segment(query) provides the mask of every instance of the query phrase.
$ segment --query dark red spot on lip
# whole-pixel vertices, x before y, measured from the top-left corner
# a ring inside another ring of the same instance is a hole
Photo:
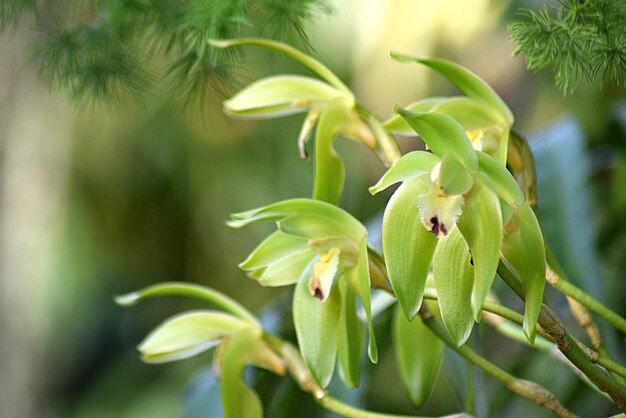
[[[314,297],[320,300],[323,300],[323,294],[321,290],[322,289],[316,288],[314,292]]]
[[[448,231],[444,224],[440,223],[437,216],[435,216],[430,219],[432,226],[431,232],[435,234],[437,236],[439,236],[439,232],[441,232],[444,236],[448,234]]]
[[[438,235],[439,229],[439,222],[437,217],[435,216],[430,219],[432,226],[431,232],[432,232],[436,235]]]

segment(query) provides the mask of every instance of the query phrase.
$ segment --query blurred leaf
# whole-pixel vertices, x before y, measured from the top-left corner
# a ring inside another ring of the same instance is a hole
[[[207,350],[218,344],[221,338],[232,335],[252,326],[251,324],[228,314],[208,311],[192,311],[177,315],[165,321],[151,332],[138,347],[144,361],[151,363],[161,363],[188,358]]]
[[[512,220],[516,229],[505,234],[502,249],[502,254],[515,270],[521,279],[525,294],[525,311],[523,328],[527,338],[532,343],[535,337],[537,320],[542,306],[545,282],[546,258],[543,237],[538,221],[531,207],[527,204],[522,204]]]
[[[391,284],[403,311],[409,320],[413,319],[417,313],[421,304],[424,287],[437,241],[436,237],[425,229],[421,222],[417,206],[417,196],[428,188],[427,184],[420,178],[414,178],[404,182],[391,198],[385,210],[383,221],[383,248]]]
[[[300,350],[304,359],[314,378],[322,388],[327,387],[334,372],[337,353],[341,310],[342,310],[340,295],[336,292],[331,292],[327,300],[323,302],[312,296],[309,291],[310,268],[307,268],[297,283],[293,300],[293,318]]]
[[[285,116],[313,109],[318,109],[337,96],[345,94],[319,80],[301,76],[292,76],[284,75],[265,78],[249,85],[230,99],[224,102],[224,109],[232,116],[243,118],[269,118]]]
[[[398,305],[395,310],[393,334],[395,353],[403,383],[415,408],[420,408],[427,400],[433,387],[442,359],[444,343],[431,332],[423,323],[419,316],[409,323]]]
[[[473,188],[466,199],[463,213],[458,224],[460,230],[471,251],[471,258],[474,268],[473,286],[471,298],[471,307],[476,321],[480,320],[482,306],[492,286],[499,261],[503,235],[502,216],[499,199],[495,193],[487,185],[488,180],[479,174],[476,178]]]
[[[470,336],[474,322],[471,305],[471,299],[474,274],[474,268],[470,263],[471,258],[467,244],[459,230],[455,229],[448,236],[440,238],[433,258],[433,275],[443,322],[451,338],[457,346],[463,345]]]

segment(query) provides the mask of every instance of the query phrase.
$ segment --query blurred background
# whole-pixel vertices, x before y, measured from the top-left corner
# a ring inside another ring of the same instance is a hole
[[[215,416],[208,354],[174,364],[144,365],[134,347],[149,330],[172,313],[199,306],[187,301],[168,299],[149,301],[128,310],[114,305],[112,297],[161,281],[184,280],[217,288],[271,319],[288,299],[291,288],[263,289],[246,277],[236,266],[272,227],[266,224],[233,231],[224,224],[229,214],[283,199],[310,196],[312,163],[298,159],[296,140],[303,115],[265,122],[229,120],[220,110],[224,95],[210,91],[190,107],[157,82],[145,101],[91,103],[73,100],[40,77],[29,54],[39,33],[24,18],[0,36],[0,386],[0,417],[188,417]],[[535,7],[543,2],[511,1],[346,0],[328,3],[332,11],[316,17],[308,28],[313,54],[348,82],[361,102],[387,118],[395,104],[405,105],[427,95],[455,93],[447,83],[419,66],[398,64],[387,57],[390,50],[454,59],[480,75],[504,98],[516,116],[516,129],[529,137],[537,158],[540,214],[546,236],[573,281],[622,314],[626,314],[626,106],[624,88],[584,86],[566,97],[554,85],[549,73],[529,74],[521,57],[514,59],[506,27],[522,7]],[[480,325],[474,347],[518,375],[543,383],[582,416],[606,416],[612,412],[609,404],[543,353],[534,354],[520,345],[505,340]],[[491,379],[469,371],[449,352],[432,398],[418,413],[440,415],[462,410],[469,379],[481,383],[474,395],[476,416],[545,416],[545,412],[512,395]],[[364,222],[374,225],[390,194],[371,197],[367,190],[385,169],[360,145],[340,140],[337,146],[347,166],[347,182],[342,206]],[[348,397],[351,402],[382,411],[415,414],[402,388],[391,349],[385,351],[378,366],[367,365],[365,387]],[[259,387],[267,386],[266,416],[329,417],[296,391],[293,385],[258,376]],[[242,83],[270,74],[303,71],[291,62],[268,52],[250,50],[240,79]],[[606,329],[609,349],[624,360],[624,341]],[[377,324],[381,346],[389,348],[389,319],[382,316]],[[415,139],[399,138],[404,151],[417,147]],[[564,307],[564,298],[550,292],[553,303]]]

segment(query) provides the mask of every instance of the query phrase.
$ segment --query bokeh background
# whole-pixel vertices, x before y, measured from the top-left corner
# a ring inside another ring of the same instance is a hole
[[[231,231],[224,222],[231,213],[292,197],[310,195],[312,164],[298,158],[296,139],[303,116],[259,122],[230,120],[221,111],[221,94],[209,91],[198,104],[187,106],[158,85],[142,102],[109,103],[75,102],[40,78],[29,56],[37,34],[26,18],[0,36],[0,378],[0,417],[211,417],[215,410],[211,389],[210,354],[173,364],[150,366],[140,362],[134,347],[151,328],[173,313],[199,305],[175,299],[151,300],[129,310],[114,305],[113,297],[160,281],[183,280],[211,286],[233,296],[254,311],[279,312],[291,289],[266,289],[247,279],[236,266],[270,229],[269,225]],[[417,66],[396,63],[387,57],[390,50],[454,59],[478,73],[498,91],[516,114],[516,129],[528,135],[537,154],[540,216],[548,239],[573,280],[623,315],[626,311],[626,107],[624,88],[584,86],[566,98],[554,85],[549,73],[527,73],[522,57],[514,59],[505,27],[523,7],[535,7],[542,2],[462,0],[345,0],[331,2],[332,14],[318,16],[308,28],[315,54],[351,85],[360,101],[386,118],[395,104],[406,104],[428,95],[454,93],[442,79]],[[545,384],[582,416],[605,416],[613,412],[607,402],[580,383],[546,354],[532,354],[522,346],[502,339],[481,325],[476,331],[475,348],[513,372]],[[545,416],[545,412],[513,396],[487,377],[469,371],[449,352],[433,397],[419,414],[445,414],[464,409],[464,394],[470,380],[478,383],[473,394],[477,416]],[[339,140],[338,148],[347,165],[347,186],[341,205],[364,222],[374,225],[389,195],[371,197],[366,190],[384,171],[375,158],[356,144]],[[367,381],[362,390],[348,396],[351,401],[385,412],[414,413],[402,389],[391,350],[386,350],[378,366],[366,366]],[[268,382],[265,394],[278,384],[283,398],[269,396],[267,416],[328,417],[303,396],[289,395],[288,383]],[[248,51],[241,82],[269,74],[303,71],[288,60],[263,51]],[[606,330],[610,350],[624,360],[624,340]],[[383,347],[389,346],[388,319],[380,318],[378,328]],[[405,151],[417,147],[415,139],[399,139]],[[564,299],[550,292],[555,305],[564,307]]]

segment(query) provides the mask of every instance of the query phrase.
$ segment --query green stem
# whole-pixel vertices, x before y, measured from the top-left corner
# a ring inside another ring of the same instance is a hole
[[[116,297],[115,302],[123,306],[131,306],[145,299],[161,296],[181,296],[190,297],[206,301],[218,306],[235,315],[260,327],[261,325],[257,318],[249,311],[234,300],[222,293],[206,287],[190,283],[176,282],[166,282],[150,286],[138,291]]]
[[[209,44],[214,47],[219,48],[227,48],[235,46],[244,46],[244,45],[261,47],[282,53],[299,62],[338,89],[348,93],[352,98],[352,92],[328,67],[297,49],[280,42],[258,38],[241,38],[230,40],[210,40]]]
[[[546,276],[547,281],[557,290],[567,296],[575,300],[608,322],[622,333],[626,334],[626,319],[623,318],[618,314],[570,282],[563,278],[562,274],[557,274],[549,267]]]
[[[426,307],[426,305],[422,305],[420,312],[420,316],[427,327],[450,348],[459,354],[472,364],[503,383],[512,391],[522,397],[532,402],[549,410],[559,417],[577,417],[564,407],[553,394],[543,387],[533,382],[519,379],[505,371],[481,356],[465,345],[459,347],[451,340],[443,326],[435,319],[430,311]]]
[[[608,394],[616,405],[623,411],[626,411],[626,386],[622,385],[606,374],[600,369],[596,367],[586,353],[581,349],[577,343],[568,333],[563,323],[549,307],[544,302],[539,317],[538,322],[546,333],[550,335],[561,352],[580,370],[600,389]],[[524,298],[524,293],[520,283],[515,276],[504,263],[500,262],[498,269],[498,273],[505,282],[518,296],[523,302]]]

